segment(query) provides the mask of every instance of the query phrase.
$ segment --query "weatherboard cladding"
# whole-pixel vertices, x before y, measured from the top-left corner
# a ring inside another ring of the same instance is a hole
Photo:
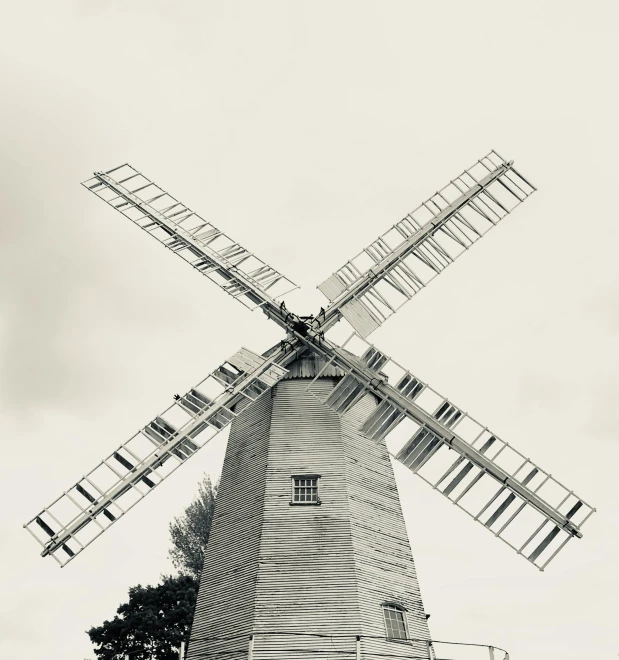
[[[233,422],[225,456],[212,526],[206,553],[187,656],[189,660],[200,658],[217,658],[219,651],[247,650],[247,639],[252,629],[255,594],[262,523],[272,401],[270,392],[266,392],[255,404],[244,411]],[[238,636],[243,636],[237,640],[223,642],[209,641],[208,637]]]
[[[425,645],[414,648],[398,642],[366,639],[385,635],[381,603],[395,601],[406,608],[410,636],[430,639],[389,457],[384,445],[367,439],[358,430],[361,421],[376,406],[374,396],[366,395],[342,418],[307,392],[308,378],[316,373],[316,364],[299,365],[296,377],[281,382],[254,405],[241,413],[232,425],[187,658],[191,659],[246,658],[249,634],[255,634],[254,660],[308,660],[316,657],[316,651],[354,651],[355,635],[363,635],[362,648],[366,653],[382,653],[400,657],[424,656]],[[320,474],[320,505],[291,505],[291,477],[296,474]],[[323,378],[315,384],[326,395],[338,378]],[[293,633],[314,633],[330,637],[298,637]],[[237,638],[226,642],[206,639],[225,636]],[[289,635],[265,635],[282,631]]]
[[[348,634],[347,647],[358,631],[358,612],[353,548],[351,539],[346,484],[346,465],[342,449],[339,416],[306,391],[308,382],[300,379],[285,381],[274,393],[266,492],[254,626],[256,631],[319,632],[323,634]],[[297,474],[318,474],[320,505],[291,505],[291,476]],[[316,384],[327,395],[333,381],[327,378]],[[303,647],[312,642],[323,645],[323,640],[303,639]],[[280,646],[290,645],[290,638],[277,641]],[[265,646],[257,639],[256,652]],[[269,639],[268,647],[273,648],[274,639]],[[259,658],[271,657],[260,652]]]
[[[404,646],[371,638],[383,636],[385,632],[382,610],[377,605],[386,602],[395,602],[407,609],[408,636],[424,640],[431,639],[420,593],[419,586],[389,454],[384,443],[366,438],[358,429],[376,406],[374,397],[367,394],[341,419],[342,436],[347,465],[347,483],[352,539],[354,551],[361,625],[364,635],[369,637],[362,642],[365,653],[386,653],[385,646],[392,656],[411,657],[411,649]],[[426,643],[416,643],[413,655],[424,657],[427,653]]]
[[[288,372],[282,380],[301,378],[314,378],[321,371],[321,377],[336,377],[345,375],[343,371],[315,355],[302,356],[287,366]]]

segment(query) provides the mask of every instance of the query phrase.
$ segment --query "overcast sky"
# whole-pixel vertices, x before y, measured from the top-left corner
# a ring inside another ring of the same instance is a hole
[[[187,390],[242,345],[260,353],[282,336],[260,313],[250,313],[78,185],[94,171],[129,162],[304,287],[286,300],[290,308],[309,314],[324,303],[315,286],[368,243],[493,147],[510,160],[540,191],[372,336],[374,342],[599,508],[584,528],[584,539],[572,542],[542,574],[402,467],[395,471],[434,638],[495,644],[509,650],[513,660],[602,660],[618,657],[618,568],[619,289],[617,180],[617,4],[611,1],[429,2],[197,2],[56,0],[3,4],[0,69],[3,100],[1,106],[0,381],[4,458],[0,463],[0,657],[10,660],[81,660],[94,657],[85,629],[112,617],[131,585],[153,583],[172,568],[167,558],[169,521],[190,502],[202,472],[219,475],[226,439],[220,436],[66,568],[38,556],[38,547],[21,525],[170,403],[172,394]]]

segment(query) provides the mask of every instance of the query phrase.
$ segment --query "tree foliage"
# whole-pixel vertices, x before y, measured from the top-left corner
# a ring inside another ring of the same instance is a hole
[[[180,574],[176,576],[163,576],[161,583],[155,586],[136,586],[129,589],[129,600],[118,607],[116,617],[87,631],[99,660],[124,660],[127,653],[131,660],[177,660],[181,641],[188,642],[206,546],[213,517],[217,489],[206,475],[198,485],[198,494],[181,516],[174,519],[169,528],[171,540],[170,558]]]
[[[169,555],[175,568],[182,574],[190,575],[198,581],[204,562],[204,556],[214,512],[217,485],[213,485],[206,474],[199,486],[198,495],[181,516],[174,519],[169,528],[172,545]]]
[[[97,647],[94,652],[100,660],[124,660],[126,653],[133,660],[177,660],[181,642],[188,640],[198,589],[198,582],[188,574],[171,577],[164,577],[162,583],[156,586],[143,587],[139,585],[129,589],[129,601],[118,607],[116,616],[110,621],[105,621],[100,627],[94,627],[87,631],[91,641]]]

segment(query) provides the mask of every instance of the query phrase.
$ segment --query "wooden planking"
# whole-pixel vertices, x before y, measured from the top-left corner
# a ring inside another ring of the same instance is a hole
[[[347,647],[358,632],[359,611],[346,489],[346,468],[342,448],[339,416],[306,391],[307,381],[298,379],[281,382],[274,393],[264,518],[261,544],[255,619],[255,632],[276,631],[318,633],[328,635],[348,634]],[[319,486],[320,505],[290,505],[291,495],[290,479],[293,474],[321,474]],[[266,651],[264,641],[256,644],[257,659],[284,658],[280,653]],[[268,648],[290,647],[290,638],[269,638]],[[303,646],[309,650],[324,645],[324,640],[303,637]],[[334,384],[330,378],[319,381],[325,396]]]
[[[247,641],[253,625],[253,616],[262,520],[272,402],[271,391],[266,391],[256,403],[237,417],[232,423],[218,493],[213,523],[209,539],[187,655],[188,660],[216,658],[220,651],[229,652],[235,650],[246,653]],[[211,642],[206,637],[222,637],[242,634],[240,639],[228,642]]]
[[[366,438],[357,429],[376,402],[369,394],[342,418],[306,392],[308,380],[319,366],[307,361],[296,369],[300,377],[282,381],[249,410],[241,413],[232,426],[189,648],[188,659],[246,658],[249,633],[255,633],[254,660],[308,660],[320,652],[354,651],[355,635],[382,637],[385,633],[381,605],[385,601],[398,601],[408,609],[409,635],[427,639],[429,635],[389,457],[384,446]],[[292,474],[320,474],[320,505],[290,505]],[[364,639],[361,644],[366,653],[391,654],[397,657],[424,656],[423,649],[396,642]],[[318,383],[325,397],[338,379],[324,377]],[[237,639],[214,641],[207,638],[233,636]],[[298,633],[323,635],[298,637]],[[287,635],[265,635],[278,631]]]
[[[373,395],[367,394],[342,419],[342,434],[347,465],[348,491],[352,539],[354,550],[362,635],[367,637],[362,640],[362,649],[364,653],[387,654],[393,657],[411,657],[411,646],[397,642],[368,638],[384,636],[385,630],[381,604],[385,602],[396,602],[406,608],[409,637],[428,640],[430,636],[411,550],[390,459],[384,443],[369,439],[359,432],[359,427],[377,405]],[[413,655],[423,657],[427,653],[425,643],[413,644]]]
[[[289,379],[306,378],[313,378],[322,370],[322,376],[327,377],[336,377],[345,375],[343,371],[331,364],[327,365],[327,362],[319,356],[313,354],[311,355],[304,355],[287,366],[288,372],[283,378],[283,380]]]

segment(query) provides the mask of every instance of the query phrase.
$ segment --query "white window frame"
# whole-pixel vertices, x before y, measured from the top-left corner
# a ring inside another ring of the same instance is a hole
[[[321,504],[320,495],[320,475],[314,474],[296,474],[291,476],[291,498],[290,505],[308,506],[315,506]],[[316,500],[303,501],[295,499],[295,488],[312,488],[316,487]],[[315,486],[310,485],[296,486],[297,480],[315,480],[316,484]]]
[[[407,608],[396,602],[384,602],[381,606],[386,635],[386,639],[390,641],[407,642],[409,637],[409,631],[407,617]],[[395,637],[390,634],[390,630],[388,624],[387,611],[393,611],[401,614],[404,627],[404,637]]]

